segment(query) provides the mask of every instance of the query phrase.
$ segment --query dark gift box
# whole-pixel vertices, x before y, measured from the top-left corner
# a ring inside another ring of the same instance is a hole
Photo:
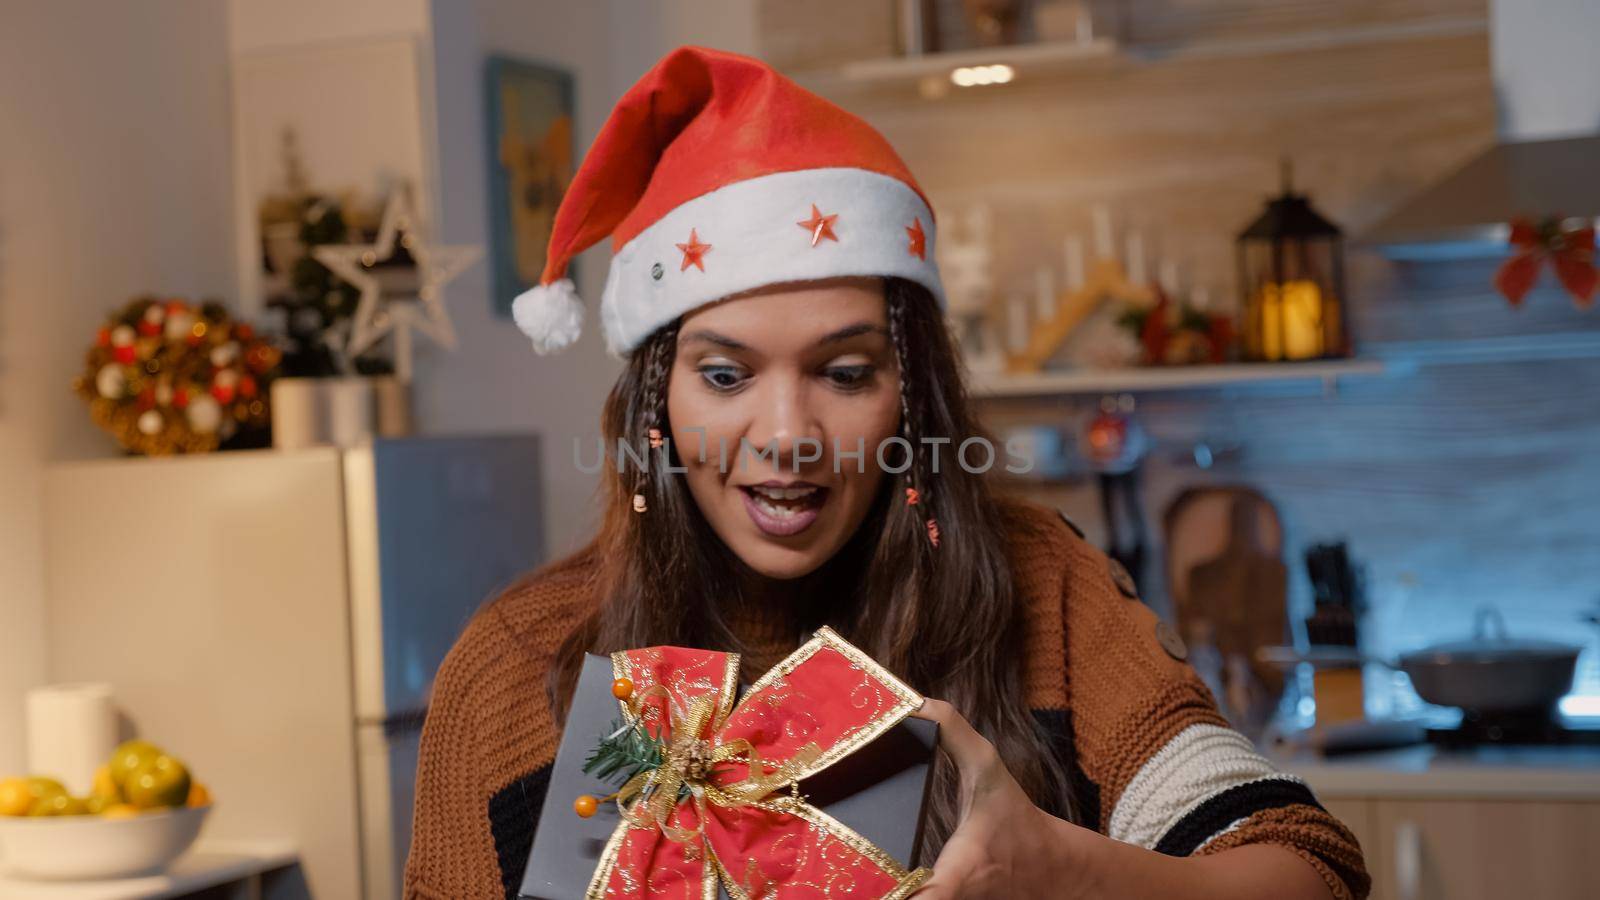
[[[581,768],[600,737],[610,732],[620,710],[612,693],[613,671],[610,659],[592,654],[585,659],[549,783],[519,894],[523,900],[582,900],[606,842],[617,826],[620,817],[615,802],[601,803],[598,812],[587,820],[574,814],[572,803],[581,794],[605,795],[616,787],[583,773]],[[815,804],[911,869],[920,863],[915,857],[937,741],[936,723],[908,717],[877,739],[800,784],[800,791]]]

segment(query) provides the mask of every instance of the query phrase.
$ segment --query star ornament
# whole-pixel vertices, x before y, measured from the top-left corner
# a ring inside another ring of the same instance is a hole
[[[796,223],[801,227],[807,229],[811,234],[811,246],[816,247],[821,240],[832,240],[837,242],[838,238],[833,229],[834,222],[839,218],[839,214],[823,215],[814,202],[811,206],[811,218]]]
[[[703,243],[699,240],[696,229],[692,228],[688,243],[679,243],[675,245],[683,254],[680,271],[684,271],[692,265],[701,271],[705,271],[703,256],[712,249],[712,245]]]
[[[908,253],[921,259],[926,259],[926,235],[920,223],[920,218],[914,218],[912,225],[904,227],[908,237]]]
[[[359,299],[343,349],[347,359],[355,358],[391,332],[395,335],[395,369],[401,381],[410,381],[414,332],[419,331],[447,350],[456,348],[456,334],[444,304],[442,288],[482,257],[481,248],[474,246],[446,246],[429,244],[416,220],[407,190],[396,190],[388,200],[374,244],[324,245],[312,249],[313,256],[341,279],[360,289]],[[375,268],[393,256],[397,245],[407,249],[416,266],[401,270]]]

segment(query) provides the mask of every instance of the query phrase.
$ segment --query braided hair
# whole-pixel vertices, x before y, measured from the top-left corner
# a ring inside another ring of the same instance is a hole
[[[939,539],[938,525],[932,511],[935,498],[930,490],[933,473],[925,463],[926,454],[920,440],[918,422],[923,411],[920,402],[924,396],[923,386],[918,383],[918,370],[909,365],[909,345],[915,341],[907,332],[906,309],[911,299],[905,291],[889,290],[886,299],[888,327],[899,373],[898,386],[901,415],[899,434],[909,446],[904,477],[906,484],[905,497],[908,506],[923,506],[926,532],[930,546],[937,548]]]
[[[639,423],[636,438],[642,435],[646,443],[645,464],[639,468],[635,478],[633,507],[636,512],[646,512],[652,500],[665,503],[666,497],[659,485],[653,485],[650,476],[659,461],[661,470],[669,465],[668,448],[664,435],[668,432],[666,394],[671,370],[675,357],[675,347],[681,320],[675,320],[653,334],[641,351],[644,361],[637,409],[629,411],[629,420]]]

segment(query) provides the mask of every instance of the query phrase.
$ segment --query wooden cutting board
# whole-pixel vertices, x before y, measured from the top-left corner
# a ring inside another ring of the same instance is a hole
[[[1209,638],[1223,657],[1227,699],[1233,714],[1254,718],[1264,713],[1263,706],[1275,703],[1283,687],[1283,671],[1254,661],[1258,647],[1283,644],[1287,635],[1287,567],[1282,558],[1282,529],[1275,507],[1258,491],[1245,487],[1207,487],[1188,490],[1170,506],[1165,520],[1169,577],[1180,629],[1189,641]]]

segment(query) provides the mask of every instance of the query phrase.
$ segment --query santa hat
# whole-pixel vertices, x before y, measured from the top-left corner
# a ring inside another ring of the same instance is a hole
[[[844,276],[895,276],[923,284],[942,305],[943,293],[934,262],[934,219],[930,206],[909,171],[885,139],[862,120],[802,88],[758,60],[717,50],[685,46],[670,53],[621,98],[580,166],[557,211],[541,283],[514,300],[513,316],[541,354],[570,345],[581,332],[584,308],[567,273],[572,257],[610,235],[613,253],[600,311],[607,348],[617,356],[630,352],[659,327],[707,303],[770,284]]]

